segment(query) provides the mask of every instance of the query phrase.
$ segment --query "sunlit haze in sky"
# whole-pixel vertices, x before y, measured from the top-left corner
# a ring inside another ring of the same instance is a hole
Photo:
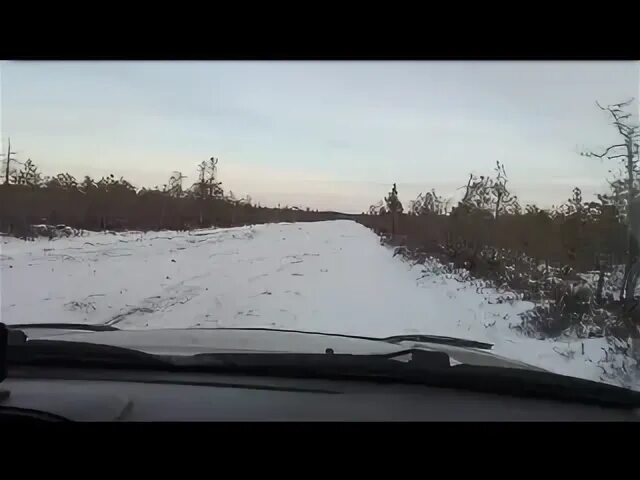
[[[187,174],[186,185],[196,181],[196,164],[213,156],[219,157],[219,172],[225,191],[232,190],[238,198],[247,194],[264,205],[286,205],[360,213],[382,198],[396,181],[401,200],[406,204],[420,192],[432,189],[447,197],[458,197],[469,173],[490,174],[497,161],[504,162],[512,189],[524,203],[534,202],[545,208],[568,199],[574,186],[581,186],[585,200],[606,189],[608,172],[619,164],[578,155],[584,149],[595,150],[619,141],[608,117],[595,106],[640,97],[639,62],[399,62],[144,62],[3,62],[0,67],[0,129],[4,153],[8,136],[19,160],[32,159],[46,175],[67,171],[78,178],[111,174],[125,177],[137,186],[152,186],[165,184],[174,170]]]

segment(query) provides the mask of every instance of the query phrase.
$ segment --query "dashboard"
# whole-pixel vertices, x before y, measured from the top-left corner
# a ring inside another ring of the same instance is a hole
[[[610,408],[581,404],[474,392],[456,389],[369,381],[355,381],[228,375],[222,374],[59,368],[9,367],[8,377],[0,385],[0,419],[23,419],[47,421],[59,420],[116,422],[123,421],[430,421],[639,421],[640,417],[638,410]]]

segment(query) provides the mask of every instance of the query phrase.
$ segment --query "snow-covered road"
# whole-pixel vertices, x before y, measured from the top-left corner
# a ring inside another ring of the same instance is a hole
[[[314,223],[272,224],[226,229],[199,230],[191,232],[93,233],[80,237],[29,242],[4,237],[0,257],[0,302],[3,323],[78,322],[115,325],[124,329],[182,327],[208,327],[259,326],[377,336],[417,333],[457,336],[494,343],[496,353],[567,374],[600,380],[603,339],[574,342],[539,341],[516,334],[509,326],[520,323],[518,314],[532,307],[529,302],[493,303],[498,295],[478,293],[475,288],[438,274],[424,276],[422,266],[411,266],[380,244],[374,233],[353,221],[335,221]]]

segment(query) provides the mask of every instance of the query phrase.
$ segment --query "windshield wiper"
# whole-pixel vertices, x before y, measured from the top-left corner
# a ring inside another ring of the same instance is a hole
[[[6,327],[12,330],[35,329],[39,328],[48,329],[78,330],[98,332],[103,331],[118,331],[119,329],[111,325],[97,324],[67,323],[39,323],[37,324],[13,324]]]
[[[311,331],[288,329],[284,329],[261,327],[218,327],[214,328],[199,328],[196,330],[223,330],[246,331],[264,331],[290,333],[296,333],[312,335],[320,335],[332,337],[339,337],[391,343],[397,343],[403,341],[410,341],[431,343],[473,348],[486,349],[490,349],[494,346],[491,344],[477,341],[446,336],[414,334],[404,335],[398,335],[387,337],[376,337],[357,335]]]
[[[490,350],[493,346],[493,344],[481,342],[477,341],[452,337],[416,334],[414,335],[400,335],[383,338],[381,340],[392,343],[397,343],[405,341],[423,342],[428,343],[441,344],[469,348],[474,348]]]

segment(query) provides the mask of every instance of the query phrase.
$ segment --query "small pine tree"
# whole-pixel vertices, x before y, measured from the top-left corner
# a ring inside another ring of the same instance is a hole
[[[402,204],[399,199],[396,185],[395,182],[391,191],[388,196],[384,199],[387,207],[387,211],[391,214],[391,231],[392,235],[396,235],[397,225],[397,218],[398,214],[402,213],[403,209]]]
[[[575,187],[572,192],[572,196],[565,205],[565,214],[569,216],[570,215],[576,215],[581,217],[585,211],[585,206],[583,202],[581,189],[579,187]]]
[[[403,209],[402,203],[399,201],[398,194],[396,184],[394,183],[391,191],[387,197],[384,198],[385,202],[387,211],[391,213],[402,213]]]
[[[42,177],[36,165],[29,159],[23,164],[23,168],[18,171],[14,171],[12,178],[13,183],[19,185],[25,185],[30,187],[35,188],[39,187],[42,182]]]

